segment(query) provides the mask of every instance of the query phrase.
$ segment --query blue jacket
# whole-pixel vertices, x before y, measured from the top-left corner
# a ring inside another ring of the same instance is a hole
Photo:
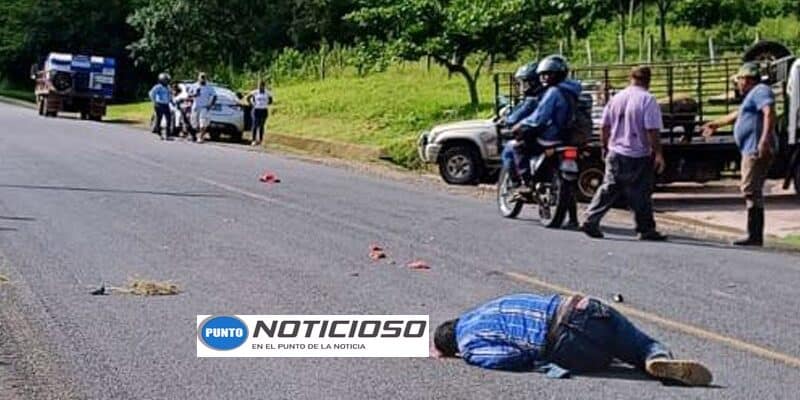
[[[149,92],[149,96],[152,102],[156,104],[170,104],[172,101],[172,94],[170,88],[164,85],[160,84],[156,84]]]
[[[465,313],[458,320],[456,327],[456,336],[461,356],[467,363],[485,368],[509,370],[532,370],[547,362],[543,359],[546,343],[546,338],[550,322],[553,318],[560,302],[560,295],[542,296],[532,294],[515,294],[498,298]]]
[[[536,110],[538,103],[538,97],[526,96],[522,102],[518,104],[514,107],[506,118],[506,124],[510,127],[512,127],[528,116]]]
[[[529,117],[524,119],[521,123],[530,127],[543,129],[538,137],[539,141],[556,142],[562,142],[566,140],[562,135],[562,130],[565,126],[571,117],[572,111],[571,101],[564,96],[568,93],[574,96],[576,102],[579,97],[582,89],[579,82],[571,80],[567,80],[558,84],[557,87],[549,87],[546,91],[535,111]]]

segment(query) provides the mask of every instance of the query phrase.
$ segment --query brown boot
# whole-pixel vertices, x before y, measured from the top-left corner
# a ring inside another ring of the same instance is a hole
[[[733,242],[733,245],[740,246],[763,246],[764,213],[764,209],[758,207],[748,208],[748,228],[747,226],[748,233],[747,237],[741,239]]]
[[[711,372],[702,364],[696,361],[690,360],[678,360],[666,358],[656,358],[647,361],[645,366],[646,372],[654,377],[665,380],[679,382],[688,386],[706,386],[710,384],[713,378]]]

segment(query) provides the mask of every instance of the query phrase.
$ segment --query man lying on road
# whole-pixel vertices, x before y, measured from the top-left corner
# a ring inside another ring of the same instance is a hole
[[[616,310],[594,298],[556,295],[514,294],[495,299],[464,313],[457,319],[447,321],[437,327],[434,337],[435,350],[443,357],[460,357],[470,364],[485,368],[517,371],[536,370],[554,377],[564,377],[569,372],[593,372],[606,369],[615,358],[640,369],[655,378],[691,386],[704,386],[710,384],[713,376],[704,365],[696,361],[674,359],[666,346],[639,330],[625,317]]]

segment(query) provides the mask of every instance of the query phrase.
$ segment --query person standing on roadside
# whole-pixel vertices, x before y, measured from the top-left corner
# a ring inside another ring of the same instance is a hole
[[[624,194],[635,215],[636,230],[640,240],[663,241],[666,237],[657,231],[652,208],[652,191],[656,172],[661,173],[665,166],[660,140],[660,132],[663,127],[662,114],[656,98],[649,92],[651,77],[651,69],[645,66],[633,67],[629,76],[630,84],[627,88],[616,94],[605,107],[602,118],[602,144],[606,157],[605,161],[606,167],[604,181],[595,194],[585,213],[585,219],[580,229],[588,236],[594,238],[602,238],[603,234],[600,228],[601,219],[609,211],[620,195]]]
[[[758,64],[748,62],[743,64],[736,76],[737,85],[741,93],[745,96],[738,110],[724,117],[703,125],[703,135],[707,138],[711,137],[719,127],[734,124],[734,136],[741,153],[741,191],[745,199],[747,210],[747,236],[732,243],[741,246],[763,246],[764,206],[763,187],[777,147],[777,137],[775,131],[775,97],[771,88],[764,83],[760,83],[761,77]]]
[[[265,134],[265,127],[268,117],[268,106],[274,101],[271,92],[266,89],[264,80],[259,80],[257,89],[251,92],[247,97],[248,103],[252,106],[253,118],[252,139],[251,146],[256,146],[261,144]]]
[[[194,86],[192,96],[193,100],[192,105],[192,123],[198,130],[196,137],[196,143],[202,143],[205,138],[210,122],[210,110],[216,102],[216,92],[212,86],[208,85],[206,73],[200,73],[198,77],[198,81]]]
[[[169,86],[170,82],[170,76],[166,73],[160,73],[158,77],[158,82],[149,92],[149,97],[153,103],[155,118],[153,125],[152,132],[158,134],[162,140],[166,140],[171,135],[172,125],[172,114],[170,106],[173,98],[171,90]],[[163,119],[166,129],[162,135],[161,131],[161,125]]]

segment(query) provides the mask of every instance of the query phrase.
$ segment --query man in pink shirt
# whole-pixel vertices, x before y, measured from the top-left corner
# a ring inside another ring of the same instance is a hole
[[[665,165],[660,140],[660,132],[663,127],[661,111],[656,99],[648,90],[651,78],[650,67],[641,66],[632,68],[630,74],[630,85],[625,89],[614,96],[604,109],[602,121],[602,141],[606,156],[606,168],[604,181],[596,193],[585,214],[585,220],[580,229],[592,238],[602,238],[603,235],[599,228],[601,219],[621,195],[625,195],[631,208],[635,214],[636,229],[640,240],[663,241],[667,237],[657,232],[653,213],[651,196],[656,172],[661,173]]]

